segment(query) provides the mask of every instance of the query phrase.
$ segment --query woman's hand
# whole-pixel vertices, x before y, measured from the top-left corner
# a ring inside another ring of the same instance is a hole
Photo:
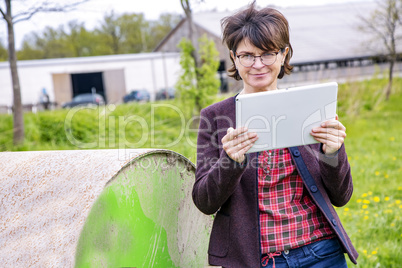
[[[323,144],[322,148],[325,154],[332,154],[338,151],[344,142],[346,135],[346,129],[341,122],[338,121],[338,116],[337,114],[335,120],[329,120],[321,124],[321,127],[313,128],[311,134],[317,141]]]
[[[239,163],[242,163],[245,159],[245,153],[253,146],[255,142],[258,138],[257,134],[253,132],[247,133],[247,128],[243,127],[236,129],[229,127],[227,133],[222,139],[223,148],[230,158]]]

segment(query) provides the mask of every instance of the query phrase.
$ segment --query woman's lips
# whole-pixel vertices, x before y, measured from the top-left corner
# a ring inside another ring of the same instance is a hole
[[[266,75],[268,73],[260,73],[258,74],[251,74],[252,76],[257,77],[262,77]]]

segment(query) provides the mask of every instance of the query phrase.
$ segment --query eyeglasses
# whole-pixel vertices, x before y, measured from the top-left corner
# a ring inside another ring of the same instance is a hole
[[[259,56],[250,55],[250,54],[235,55],[239,60],[240,64],[244,66],[245,67],[251,67],[255,62],[256,58],[258,58],[259,57],[262,63],[267,66],[274,64],[277,58],[277,56],[279,53],[279,51],[275,52],[265,53]]]

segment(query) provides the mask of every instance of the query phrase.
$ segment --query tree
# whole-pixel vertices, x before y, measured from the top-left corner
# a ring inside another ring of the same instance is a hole
[[[17,58],[20,60],[44,59],[45,50],[41,49],[38,45],[38,44],[43,45],[43,41],[37,40],[41,38],[38,34],[34,33],[29,33],[31,34],[25,35],[23,40],[22,47],[17,53]]]
[[[87,30],[83,22],[79,22],[75,20],[68,22],[67,27],[61,25],[56,28],[47,27],[41,32],[32,32],[25,36],[23,41],[22,48],[17,54],[19,60],[73,57],[108,55],[147,52],[151,51],[179,21],[180,16],[169,14],[162,14],[158,20],[152,21],[147,21],[143,14],[125,14],[117,16],[112,12],[104,15],[104,21],[94,30]]]
[[[191,8],[190,0],[180,0],[181,7],[183,8],[184,14],[186,14],[187,21],[188,25],[188,38],[195,49],[192,50],[192,54],[191,54],[195,63],[195,66],[199,67],[199,61],[197,51],[198,48],[197,41],[195,26],[193,18],[193,12]]]
[[[122,33],[123,38],[122,42],[123,50],[127,53],[134,53],[147,52],[150,50],[148,46],[150,33],[149,22],[145,20],[144,14],[140,13],[141,14],[137,14],[124,14],[118,18],[118,22]]]
[[[110,49],[110,51],[105,51],[104,54],[120,54],[121,50],[120,46],[122,37],[120,27],[118,24],[118,19],[113,10],[112,10],[110,14],[105,14],[103,23],[101,24],[100,29],[97,30],[97,33],[105,42]]]
[[[79,22],[74,20],[68,23],[68,33],[65,33],[65,38],[67,46],[73,57],[93,56],[97,55],[101,55],[98,50],[99,37],[92,31],[88,31],[84,26],[83,22]]]
[[[360,17],[362,24],[359,28],[363,31],[367,32],[373,35],[373,39],[382,42],[383,48],[386,50],[384,52],[389,62],[389,73],[388,75],[389,79],[387,87],[385,89],[386,100],[388,100],[392,92],[393,72],[397,57],[397,53],[396,49],[398,41],[402,40],[400,33],[402,30],[402,0],[384,0],[380,2],[379,1],[377,9],[373,11],[369,17]]]
[[[24,38],[23,45],[23,49],[16,54],[21,59],[33,59],[37,58],[42,59],[56,58],[71,57],[73,56],[73,49],[69,47],[67,40],[67,35],[65,31],[63,26],[60,25],[58,28],[46,27],[42,33],[38,33],[34,32],[28,35]]]
[[[212,103],[220,87],[220,81],[217,76],[217,71],[219,67],[219,54],[213,41],[208,39],[205,34],[203,37],[199,39],[200,49],[199,53],[201,62],[200,67],[196,66],[193,56],[192,56],[195,49],[191,42],[187,39],[183,38],[179,45],[181,52],[180,62],[182,69],[182,73],[178,80],[176,87],[179,93],[180,98],[186,105],[184,106],[193,109],[190,111],[193,116],[195,111],[198,115],[202,108]]]
[[[73,57],[94,56],[101,55],[106,52],[110,52],[110,48],[102,41],[100,36],[94,31],[89,31],[84,27],[84,23],[75,20],[68,22],[66,31],[63,25],[58,26],[57,28],[47,27],[40,33],[36,32],[32,32],[25,36],[23,41],[22,48],[17,54],[20,60],[41,59]]]
[[[183,9],[185,13],[189,28],[189,36],[187,41],[182,41],[181,47],[182,49],[182,56],[186,55],[187,52],[190,51],[190,55],[193,60],[187,59],[188,62],[181,66],[189,68],[189,69],[184,72],[190,72],[194,71],[194,74],[190,75],[196,77],[186,82],[193,84],[193,88],[197,90],[203,90],[203,87],[197,84],[203,79],[203,75],[201,72],[203,64],[207,64],[204,59],[201,59],[199,52],[198,38],[195,25],[193,20],[192,11],[190,0],[180,0]],[[199,112],[203,106],[201,97],[203,94],[202,92],[196,93],[192,94],[194,102],[196,108]],[[194,65],[193,69],[188,67],[191,61]],[[199,3],[203,2],[203,0],[196,1]],[[192,93],[192,90],[188,91]],[[218,70],[216,68],[215,72]]]
[[[22,21],[29,20],[31,17],[40,12],[64,12],[72,9],[83,2],[87,2],[89,0],[71,1],[67,4],[53,3],[46,1],[41,2],[36,1],[30,6],[25,9],[27,11],[22,11],[16,14],[13,14],[12,9],[12,0],[4,0],[5,8],[0,6],[0,13],[7,24],[8,40],[8,56],[13,87],[13,141],[15,145],[22,144],[24,139],[24,133],[23,110],[21,98],[21,92],[18,72],[17,63],[17,58],[15,46],[14,24]]]
[[[105,15],[104,21],[96,31],[102,41],[107,44],[110,51],[106,54],[119,54],[149,52],[153,50],[166,35],[169,32],[175,27],[179,20],[179,16],[170,14],[161,14],[158,20],[154,21],[147,21],[143,13],[127,13],[117,16],[113,13]]]
[[[189,34],[188,38],[192,44],[195,49],[193,50],[192,55],[193,58],[197,67],[200,67],[200,59],[198,53],[197,54],[198,49],[198,45],[197,40],[198,36],[196,34],[196,28],[193,19],[192,10],[190,0],[179,0],[181,1],[181,5],[185,13],[189,28]],[[203,0],[199,0],[198,2],[203,2]]]
[[[119,16],[115,15],[113,11],[109,14],[105,14],[104,21],[96,31],[102,41],[109,45],[104,47],[106,49],[105,54],[121,54],[147,52],[152,48],[149,46],[150,32],[149,22],[147,21],[142,13],[123,14]]]

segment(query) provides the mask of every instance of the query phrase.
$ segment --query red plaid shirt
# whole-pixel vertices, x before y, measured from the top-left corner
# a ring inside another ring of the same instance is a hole
[[[333,232],[329,224],[318,208],[304,189],[302,179],[298,173],[295,165],[292,160],[288,148],[260,152],[258,160],[259,164],[258,173],[258,192],[260,215],[261,247],[262,253],[270,253],[287,250],[302,246],[318,240],[334,237]]]

